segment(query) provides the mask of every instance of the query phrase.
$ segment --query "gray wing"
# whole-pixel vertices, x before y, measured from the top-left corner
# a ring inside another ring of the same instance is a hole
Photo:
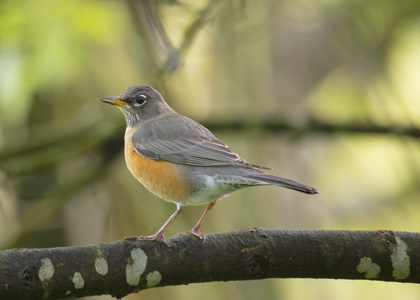
[[[230,165],[245,166],[265,169],[269,168],[252,164],[244,160],[230,148],[214,136],[208,129],[196,122],[186,117],[179,115],[172,114],[144,124],[135,131],[132,137],[133,144],[138,152],[144,156],[152,160],[161,160],[179,164],[198,166],[219,166]]]

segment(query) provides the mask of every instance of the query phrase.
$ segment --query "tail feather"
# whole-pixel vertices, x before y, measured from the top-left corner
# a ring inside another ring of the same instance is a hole
[[[258,174],[250,176],[249,177],[256,180],[261,181],[267,184],[270,184],[298,191],[309,194],[318,194],[318,192],[315,188],[287,179],[265,173],[260,173],[262,174]]]

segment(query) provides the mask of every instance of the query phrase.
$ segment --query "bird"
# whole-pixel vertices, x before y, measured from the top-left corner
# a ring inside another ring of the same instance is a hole
[[[136,236],[137,241],[150,241],[159,240],[171,245],[164,235],[165,230],[187,205],[208,205],[195,226],[189,231],[178,235],[191,234],[205,240],[205,235],[200,230],[203,220],[215,204],[217,200],[227,196],[234,191],[253,186],[273,185],[290,189],[309,194],[318,194],[315,188],[287,179],[266,173],[270,168],[251,163],[240,157],[237,153],[211,133],[207,128],[195,121],[174,111],[165,101],[161,94],[151,86],[145,85],[136,85],[126,89],[119,97],[105,97],[100,99],[102,102],[117,106],[124,114],[126,125],[124,140],[124,152],[126,164],[133,176],[151,192],[166,201],[176,204],[176,210],[154,235],[146,236]]]

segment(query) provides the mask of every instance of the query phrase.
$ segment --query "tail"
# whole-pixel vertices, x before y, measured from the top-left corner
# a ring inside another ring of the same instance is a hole
[[[269,174],[261,172],[260,174],[256,174],[254,175],[248,176],[249,178],[257,180],[267,184],[270,184],[283,187],[286,188],[291,189],[308,194],[318,194],[318,192],[315,188],[308,186],[302,184],[294,181],[276,176]]]

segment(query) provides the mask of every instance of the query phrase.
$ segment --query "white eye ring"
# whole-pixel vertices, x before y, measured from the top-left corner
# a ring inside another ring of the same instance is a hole
[[[134,106],[139,107],[143,105],[147,102],[147,96],[143,94],[140,94],[135,100]]]

